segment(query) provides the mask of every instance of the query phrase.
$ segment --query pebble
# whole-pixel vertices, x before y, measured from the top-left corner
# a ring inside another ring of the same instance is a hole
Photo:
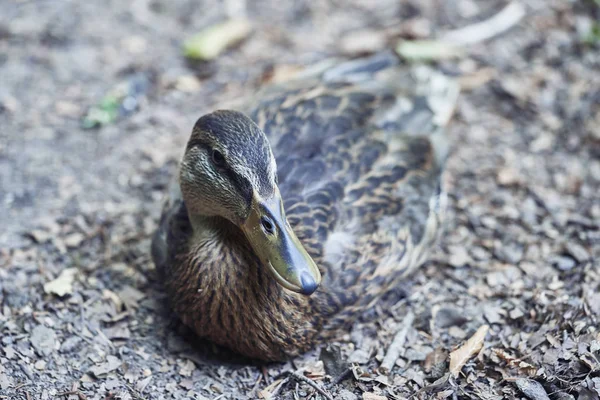
[[[31,344],[39,355],[43,356],[47,356],[55,350],[57,346],[57,342],[56,335],[55,331],[42,325],[38,325],[33,329],[30,340]]]
[[[83,340],[76,336],[71,336],[66,339],[62,344],[59,350],[63,353],[68,353],[72,352],[75,348],[79,346],[82,341]]]
[[[443,329],[453,326],[459,326],[465,324],[469,319],[465,315],[464,311],[454,308],[444,307],[446,308],[440,308],[435,314],[434,318],[436,327]]]
[[[573,241],[569,241],[566,245],[566,249],[567,253],[573,257],[577,262],[582,263],[590,259],[590,253],[584,247],[577,243]]]
[[[557,268],[562,271],[569,271],[573,269],[577,264],[575,260],[571,257],[567,256],[556,256],[553,261],[553,265]]]
[[[369,355],[370,357],[369,352],[368,352],[362,349],[357,349],[349,356],[348,361],[350,363],[363,364],[367,364],[370,359]]]
[[[337,398],[340,400],[358,400],[358,396],[348,390],[344,389],[341,389],[337,394]]]

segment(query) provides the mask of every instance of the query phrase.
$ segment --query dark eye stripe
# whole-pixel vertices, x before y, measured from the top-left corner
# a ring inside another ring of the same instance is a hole
[[[230,168],[229,168],[226,163],[222,166],[220,166],[221,172],[226,174],[228,178],[235,186],[242,195],[246,203],[248,208],[251,206],[252,200],[252,187],[250,181],[244,177],[238,174]],[[197,139],[192,139],[187,143],[186,151],[194,147],[197,147],[207,152],[209,159],[212,159],[212,149],[209,144],[201,140]]]
[[[236,173],[232,170],[228,168],[224,168],[224,170],[231,182],[235,185],[238,190],[242,195],[249,208],[252,201],[252,187],[250,181],[244,177],[243,177]]]

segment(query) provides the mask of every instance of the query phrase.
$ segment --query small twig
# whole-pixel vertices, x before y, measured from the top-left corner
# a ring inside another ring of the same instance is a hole
[[[442,35],[440,39],[458,45],[465,45],[479,43],[499,35],[508,30],[515,25],[526,15],[526,11],[524,5],[517,1],[513,1],[499,12],[490,18],[486,20],[461,28],[455,30],[449,31]]]
[[[283,387],[290,379],[288,376],[287,378],[283,379],[274,389],[271,393],[271,397],[274,399],[279,393]]]
[[[29,369],[23,362],[19,362],[18,364],[23,373],[26,375],[29,380],[34,381],[34,378],[32,373]]]
[[[414,321],[414,314],[410,311],[405,317],[402,323],[402,329],[396,333],[390,346],[387,351],[379,369],[386,373],[392,370],[392,369],[400,355],[401,351],[405,345],[406,339],[408,332]]]
[[[135,390],[130,385],[126,383],[125,385],[128,389],[133,398],[134,398],[137,400],[145,400],[145,398],[143,397]]]
[[[287,375],[289,379],[290,377],[298,382],[307,384],[313,388],[327,399],[330,400],[334,400],[331,394],[326,390],[320,387],[316,382],[309,378],[303,375],[293,371],[285,371],[278,376],[281,377]]]
[[[445,387],[446,387],[449,382],[451,377],[450,373],[446,373],[446,374],[432,383],[423,387],[409,396],[408,399],[411,399],[424,392],[430,392],[435,390],[440,391]]]
[[[21,383],[16,386],[14,390],[17,391],[26,386],[30,385],[32,383],[26,382],[22,383]]]
[[[263,373],[259,372],[257,377],[256,380],[255,384],[254,384],[252,389],[248,395],[249,397],[253,397],[257,390],[259,385],[263,378],[262,374]]]
[[[83,393],[78,390],[72,391],[74,390],[69,390],[71,391],[67,391],[59,393],[56,394],[55,397],[60,397],[65,396],[76,395],[78,396],[80,400],[87,400],[87,397]]]

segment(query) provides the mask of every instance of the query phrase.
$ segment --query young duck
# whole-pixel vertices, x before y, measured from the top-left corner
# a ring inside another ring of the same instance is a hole
[[[424,262],[427,252],[436,242],[444,208],[441,174],[447,151],[443,129],[451,117],[458,93],[455,83],[427,68],[402,66],[388,53],[364,60],[346,62],[329,68],[315,69],[287,84],[271,87],[255,96],[247,115],[237,111],[219,110],[201,117],[194,126],[180,166],[178,179],[172,183],[152,245],[152,256],[162,278],[174,312],[200,336],[252,358],[273,361],[294,357],[321,341],[335,338],[348,330],[355,318]]]

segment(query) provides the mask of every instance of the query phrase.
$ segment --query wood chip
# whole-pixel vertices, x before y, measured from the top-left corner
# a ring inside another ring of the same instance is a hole
[[[460,372],[467,361],[475,355],[482,349],[485,337],[487,334],[489,329],[489,325],[483,325],[476,331],[474,335],[465,342],[462,346],[450,353],[450,372],[457,378]]]

